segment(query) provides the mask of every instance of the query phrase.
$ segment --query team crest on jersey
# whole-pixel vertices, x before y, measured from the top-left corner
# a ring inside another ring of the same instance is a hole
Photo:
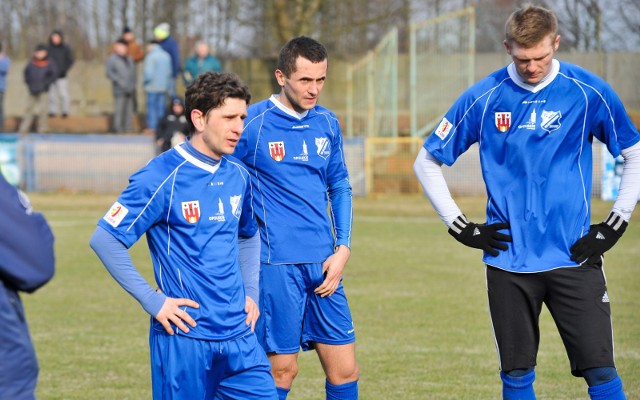
[[[116,201],[105,215],[103,218],[104,220],[114,227],[117,227],[122,221],[127,214],[128,213],[128,209],[118,202]]]
[[[326,160],[327,158],[330,154],[329,142],[328,138],[324,137],[320,137],[322,138],[315,138],[315,143],[317,147],[317,154],[321,157]]]
[[[435,134],[443,140],[447,137],[451,130],[453,126],[453,124],[445,118],[442,119],[442,120],[435,131]]]
[[[496,112],[495,115],[495,125],[500,132],[504,132],[508,131],[511,125],[511,112]]]
[[[187,222],[192,223],[192,224],[198,222],[200,218],[200,209],[199,200],[192,201],[182,202],[182,213]]]
[[[240,218],[242,210],[240,206],[241,199],[241,195],[236,195],[238,196],[231,196],[230,198],[230,202],[232,210],[232,214],[238,219]]]
[[[271,157],[276,161],[279,162],[283,160],[285,156],[285,150],[284,141],[280,141],[276,142],[269,142],[268,144]]]
[[[556,130],[561,126],[560,119],[562,116],[560,111],[547,111],[543,110],[541,114],[541,127],[545,130],[549,132]]]

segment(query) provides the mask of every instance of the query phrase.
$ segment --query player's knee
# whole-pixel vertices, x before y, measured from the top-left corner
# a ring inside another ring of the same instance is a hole
[[[616,368],[612,367],[599,367],[597,368],[592,368],[581,371],[581,373],[584,378],[589,386],[597,386],[611,381],[618,376]]]
[[[294,379],[297,376],[299,369],[297,362],[293,362],[285,363],[279,363],[276,365],[272,365],[272,374],[276,383],[276,386],[283,388],[290,388]]]
[[[340,368],[335,369],[327,372],[327,380],[333,385],[341,385],[346,383],[353,382],[359,379],[359,367],[356,361],[352,363],[346,364],[341,365]]]

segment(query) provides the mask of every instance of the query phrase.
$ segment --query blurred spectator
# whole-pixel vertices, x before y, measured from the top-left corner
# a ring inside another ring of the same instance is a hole
[[[132,120],[134,109],[134,97],[135,93],[137,72],[135,63],[128,54],[128,44],[124,39],[120,39],[113,44],[114,52],[109,55],[105,63],[106,75],[108,79],[112,82],[112,89],[114,100],[113,130],[118,133],[132,131]]]
[[[137,64],[144,60],[145,52],[143,46],[137,41],[133,32],[129,26],[125,26],[123,29],[122,34],[120,38],[126,41],[128,49],[128,54],[134,62],[137,68]],[[138,111],[137,83],[136,81],[136,88],[133,93],[133,111],[135,115]],[[110,53],[114,52],[115,43],[111,49]]]
[[[8,73],[10,66],[10,60],[7,54],[3,54],[2,43],[0,43],[0,131],[4,131],[4,93],[6,89],[6,77]]]
[[[70,47],[64,42],[62,30],[53,30],[49,39],[48,53],[50,58],[54,61],[58,69],[58,75],[56,80],[51,86],[49,90],[49,116],[56,116],[58,112],[61,108],[63,118],[69,115],[69,102],[70,104],[67,74],[74,62],[73,54]]]
[[[164,22],[157,25],[153,30],[154,37],[162,48],[164,50],[171,56],[172,76],[171,86],[169,89],[169,94],[171,98],[177,97],[176,96],[175,80],[180,70],[180,63],[181,65],[179,46],[176,40],[170,35],[170,24]]]
[[[36,110],[38,113],[38,117],[37,132],[46,132],[48,128],[47,109],[47,99],[50,86],[55,82],[59,75],[56,63],[48,57],[47,45],[42,44],[38,44],[34,51],[33,57],[26,66],[24,72],[24,79],[29,90],[30,95],[28,98],[25,113],[19,128],[19,133],[26,133],[30,130]]]
[[[159,46],[158,42],[154,39],[149,44],[147,50],[147,54],[144,60],[143,69],[143,82],[146,95],[146,104],[147,110],[146,117],[147,133],[155,132],[158,123],[164,115],[166,104],[166,97],[171,85],[172,80],[171,59],[170,55]]]
[[[185,86],[189,86],[197,76],[205,72],[222,72],[222,66],[220,60],[210,52],[208,44],[202,41],[196,43],[194,48],[195,54],[187,59],[183,68],[182,75]]]
[[[48,282],[53,277],[55,265],[53,233],[43,215],[33,211],[27,197],[8,183],[0,172],[0,327],[0,399],[34,399],[39,369],[36,355],[29,331],[19,292],[33,292]]]
[[[189,127],[188,122],[184,113],[185,109],[183,100],[178,97],[172,98],[172,101],[169,110],[159,123],[156,132],[156,143],[160,153],[161,153],[185,141],[189,133]]]

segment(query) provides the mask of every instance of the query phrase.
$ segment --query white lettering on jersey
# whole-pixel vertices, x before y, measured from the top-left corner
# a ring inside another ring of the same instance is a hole
[[[447,137],[450,132],[452,128],[453,124],[446,119],[448,118],[443,118],[436,130],[435,134],[443,140]]]
[[[530,116],[529,120],[525,123],[518,126],[518,129],[522,129],[535,130],[536,128],[537,116],[535,108],[530,115]]]
[[[105,215],[103,218],[104,220],[114,227],[118,227],[119,225],[127,214],[128,213],[128,209],[118,202],[116,201]]]

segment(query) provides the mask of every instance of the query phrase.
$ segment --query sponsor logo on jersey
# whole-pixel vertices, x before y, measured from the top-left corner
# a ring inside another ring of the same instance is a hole
[[[293,157],[294,160],[301,161],[305,161],[305,162],[309,160],[308,154],[308,150],[306,142],[303,139],[302,152],[300,155],[296,156]]]
[[[445,118],[444,117],[438,126],[435,132],[435,134],[443,140],[447,137],[451,130],[453,126],[453,124]]]
[[[104,220],[114,227],[117,227],[122,221],[127,214],[128,213],[128,209],[118,202],[116,201],[105,215],[103,218]]]
[[[500,132],[504,132],[508,131],[511,125],[511,112],[496,112],[495,115],[495,125]]]
[[[230,198],[230,202],[232,210],[232,214],[238,219],[240,218],[242,212],[242,208],[240,206],[241,199],[241,195],[236,195],[238,196],[231,196]]]
[[[276,161],[279,162],[283,160],[285,156],[285,150],[284,141],[280,141],[276,142],[269,142],[268,144],[271,157]]]
[[[327,159],[330,154],[329,140],[325,137],[320,137],[322,138],[315,138],[315,143],[317,147],[317,154],[324,159]]]
[[[562,116],[560,111],[547,111],[543,110],[541,114],[541,127],[545,130],[549,132],[556,130],[561,126],[560,119]]]
[[[518,124],[518,129],[523,129],[534,130],[536,129],[537,115],[535,108],[530,115],[529,119],[526,123],[519,125]]]
[[[209,217],[209,220],[212,221],[225,222],[224,206],[222,201],[220,197],[218,200],[218,212],[214,215]]]
[[[193,201],[181,202],[182,208],[182,213],[187,222],[192,223],[197,223],[200,218],[200,211],[199,200]]]

